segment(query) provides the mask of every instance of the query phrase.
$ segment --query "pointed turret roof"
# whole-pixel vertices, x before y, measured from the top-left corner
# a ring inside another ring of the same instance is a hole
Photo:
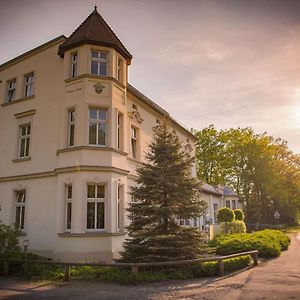
[[[117,51],[130,63],[132,56],[128,51],[109,26],[99,13],[96,6],[94,10],[76,30],[67,38],[65,42],[60,45],[58,53],[62,58],[66,50],[70,49],[83,44],[91,44],[104,46],[113,48]]]

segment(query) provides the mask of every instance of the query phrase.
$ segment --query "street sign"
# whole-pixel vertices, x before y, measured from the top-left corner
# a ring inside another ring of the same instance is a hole
[[[280,217],[280,213],[276,210],[274,214],[274,218],[277,219],[281,218]]]

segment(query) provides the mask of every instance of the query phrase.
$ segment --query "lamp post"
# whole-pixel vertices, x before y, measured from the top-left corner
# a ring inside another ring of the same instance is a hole
[[[27,253],[29,244],[29,240],[23,240],[23,244],[24,256],[25,263],[24,264],[24,272],[27,273]]]
[[[276,225],[278,229],[278,223],[280,216],[280,214],[277,209],[274,214],[274,217],[276,221]]]

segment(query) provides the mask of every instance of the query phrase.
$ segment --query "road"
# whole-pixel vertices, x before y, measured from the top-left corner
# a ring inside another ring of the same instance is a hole
[[[136,286],[126,286],[107,284],[96,282],[82,282],[74,281],[66,284],[56,285],[51,283],[18,281],[11,279],[0,279],[0,299],[63,299],[67,300],[92,299],[122,299],[138,300],[147,299],[158,300],[181,299],[230,300],[261,300],[276,299],[280,300],[291,299],[300,299],[300,233],[291,235],[292,241],[288,251],[282,253],[280,257],[260,264],[259,266],[221,278],[207,278],[182,281],[173,281],[140,285]]]

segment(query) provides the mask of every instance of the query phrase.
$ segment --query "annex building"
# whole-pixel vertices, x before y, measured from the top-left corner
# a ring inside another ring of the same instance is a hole
[[[184,145],[186,151],[195,154],[195,137],[187,130],[170,117],[168,113],[128,83],[128,69],[132,60],[132,56],[98,12],[96,8],[79,27],[68,38],[60,36],[5,63],[0,66],[0,98],[2,103],[0,109],[0,138],[2,142],[0,146],[0,220],[6,224],[15,224],[22,230],[21,243],[23,239],[29,240],[29,251],[58,260],[69,261],[83,260],[90,261],[108,261],[117,257],[125,237],[124,228],[128,223],[126,216],[126,209],[130,200],[129,188],[135,184],[136,170],[144,159],[144,154],[152,137],[153,128],[167,119],[170,129],[175,131]],[[203,221],[198,220],[194,225],[203,226]],[[191,172],[196,176],[195,167]]]

